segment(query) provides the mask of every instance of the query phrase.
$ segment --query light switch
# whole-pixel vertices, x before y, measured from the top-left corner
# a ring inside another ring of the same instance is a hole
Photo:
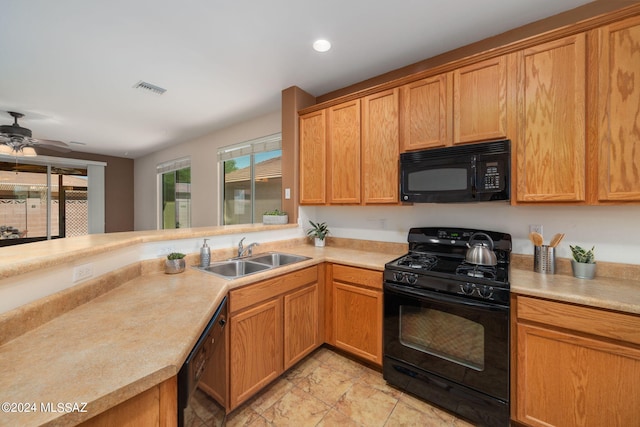
[[[290,199],[291,197],[291,192],[290,188],[286,188],[285,191],[285,199]]]

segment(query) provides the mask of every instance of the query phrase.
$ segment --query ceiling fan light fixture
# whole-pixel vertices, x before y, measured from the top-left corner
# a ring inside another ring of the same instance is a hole
[[[28,157],[36,157],[37,155],[37,154],[36,150],[32,147],[23,147],[21,151],[23,156]]]

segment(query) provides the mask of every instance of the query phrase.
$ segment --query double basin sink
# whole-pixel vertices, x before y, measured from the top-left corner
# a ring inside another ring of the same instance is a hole
[[[236,258],[212,263],[207,267],[197,267],[202,271],[213,274],[226,279],[233,279],[291,264],[309,259],[308,257],[277,252],[268,252],[270,253],[259,254],[243,258]]]

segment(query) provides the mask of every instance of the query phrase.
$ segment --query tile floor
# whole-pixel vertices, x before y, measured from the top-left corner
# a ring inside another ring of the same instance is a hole
[[[413,397],[387,385],[380,373],[323,347],[317,350],[288,371],[259,394],[225,417],[223,409],[199,390],[193,397],[187,425],[191,427],[218,426],[249,426],[253,427],[272,426],[277,427],[292,426],[299,427],[310,426],[325,427],[340,426],[348,427],[352,426],[369,427],[379,426],[462,427],[472,427],[472,425]]]

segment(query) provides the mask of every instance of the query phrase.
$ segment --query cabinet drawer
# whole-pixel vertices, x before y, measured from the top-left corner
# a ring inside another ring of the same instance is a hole
[[[314,266],[303,269],[284,274],[284,275],[269,279],[237,289],[230,291],[229,304],[230,314],[237,311],[285,293],[295,289],[306,284],[316,282],[318,278],[318,266]]]
[[[369,270],[365,269],[346,266],[337,264],[333,264],[333,279],[339,281],[357,284],[360,285],[375,289],[382,290],[383,286],[383,273],[380,271]]]
[[[603,337],[636,344],[640,344],[640,317],[629,314],[608,311],[600,309],[527,297],[517,296],[517,316],[519,320],[531,321]]]

